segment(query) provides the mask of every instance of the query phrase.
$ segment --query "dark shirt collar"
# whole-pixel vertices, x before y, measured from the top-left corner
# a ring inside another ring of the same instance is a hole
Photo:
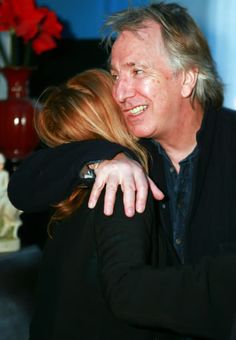
[[[168,159],[168,162],[172,163],[169,157],[164,149],[159,142],[153,140],[153,142],[157,147],[159,154],[163,156],[167,161]],[[181,160],[179,164],[181,165],[182,164],[193,159],[197,154],[198,152],[198,145],[196,145],[196,146],[192,152],[186,157],[182,160]]]

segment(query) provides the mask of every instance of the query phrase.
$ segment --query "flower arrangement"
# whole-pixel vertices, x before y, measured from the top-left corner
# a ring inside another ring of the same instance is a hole
[[[3,66],[29,66],[31,53],[40,54],[56,47],[56,39],[61,39],[62,25],[58,20],[54,12],[45,7],[37,7],[34,0],[0,0],[0,32],[9,32],[10,38],[10,47],[8,52],[0,39],[0,55],[5,65]]]

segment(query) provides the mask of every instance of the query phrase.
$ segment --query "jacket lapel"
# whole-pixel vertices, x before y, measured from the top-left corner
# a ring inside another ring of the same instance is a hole
[[[199,149],[199,157],[196,169],[195,168],[196,174],[194,177],[193,189],[192,194],[192,198],[190,204],[188,219],[186,225],[188,226],[194,218],[194,215],[197,210],[198,205],[201,198],[202,189],[205,184],[206,175],[208,168],[209,161],[211,157],[211,153],[213,149],[212,145],[214,141],[214,134],[217,118],[217,112],[210,109],[205,112],[201,128],[197,134],[197,142]]]

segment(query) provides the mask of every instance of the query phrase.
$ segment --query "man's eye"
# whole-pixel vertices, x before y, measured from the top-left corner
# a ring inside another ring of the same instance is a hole
[[[135,75],[139,75],[143,73],[143,70],[141,69],[134,69],[134,73]]]
[[[112,77],[115,82],[118,78],[118,75],[116,74],[111,74]]]

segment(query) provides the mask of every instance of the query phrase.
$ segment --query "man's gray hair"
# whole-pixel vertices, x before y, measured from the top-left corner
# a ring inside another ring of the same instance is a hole
[[[182,70],[188,70],[195,67],[198,71],[198,77],[195,88],[192,95],[192,104],[196,98],[204,109],[211,104],[216,108],[222,107],[223,101],[223,85],[219,77],[207,42],[199,28],[185,8],[175,3],[168,3],[160,2],[145,7],[129,8],[109,16],[104,26],[106,33],[106,44],[111,46],[113,41],[122,31],[126,30],[135,32],[144,27],[146,22],[151,20],[160,24],[163,42],[169,59],[170,64],[174,72],[178,72]]]

